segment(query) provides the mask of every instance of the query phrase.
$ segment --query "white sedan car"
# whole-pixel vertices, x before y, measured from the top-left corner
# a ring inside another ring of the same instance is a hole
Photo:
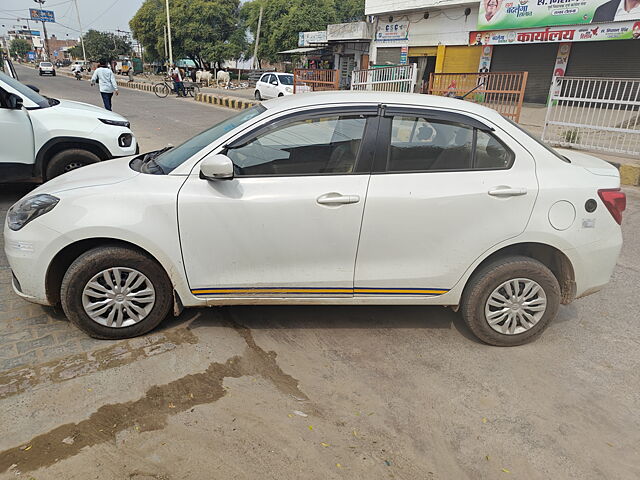
[[[294,94],[294,78],[293,74],[272,72],[263,74],[256,83],[255,96],[256,100],[260,101],[264,99],[269,99]]]
[[[503,346],[520,345],[538,336],[554,318],[560,305],[597,291],[608,283],[622,245],[620,222],[626,205],[616,168],[584,153],[552,151],[494,111],[465,101],[432,96],[378,92],[330,92],[281,98],[246,110],[170,150],[88,166],[49,181],[10,208],[5,229],[5,247],[17,294],[30,301],[48,305],[61,304],[70,321],[96,338],[127,338],[151,331],[170,313],[189,307],[243,304],[444,305],[459,309],[471,330],[486,343]]]
[[[39,74],[41,76],[45,75],[49,75],[56,76],[56,71],[54,65],[50,62],[40,62],[38,66]]]

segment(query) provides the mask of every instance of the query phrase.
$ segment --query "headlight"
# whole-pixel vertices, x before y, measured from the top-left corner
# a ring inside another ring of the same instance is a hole
[[[11,230],[16,231],[21,229],[32,220],[52,210],[59,203],[59,198],[46,194],[39,194],[27,198],[13,205],[9,210],[7,216],[8,225]]]
[[[285,87],[285,91],[289,93],[291,93],[293,91],[292,87]]]
[[[126,121],[121,121],[105,119],[98,119],[103,123],[109,125],[115,126],[119,126],[129,128],[130,126],[130,122]]]

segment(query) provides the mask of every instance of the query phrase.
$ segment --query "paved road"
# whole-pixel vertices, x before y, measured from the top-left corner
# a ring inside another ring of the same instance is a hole
[[[147,151],[162,148],[168,144],[176,145],[236,112],[231,110],[201,103],[189,98],[178,98],[173,96],[162,99],[157,98],[153,93],[121,88],[119,96],[113,98],[113,109],[128,119],[143,151]],[[47,76],[39,77],[36,70],[22,66],[16,66],[21,82],[37,86],[42,94],[47,96],[81,101],[102,107],[102,102],[97,85],[92,88],[87,80],[80,81],[64,76],[51,77]]]
[[[551,479],[640,479],[640,388],[640,334],[637,326],[640,271],[640,189],[627,189],[629,203],[624,226],[625,245],[611,284],[604,291],[561,308],[559,317],[536,343],[511,349],[492,348],[476,342],[455,313],[439,307],[245,307],[191,310],[153,334],[129,341],[99,342],[83,337],[56,312],[23,303],[9,292],[6,260],[0,260],[0,479],[26,478],[49,479],[254,479]],[[0,204],[3,212],[25,189],[0,187]],[[144,105],[150,101],[144,92],[127,92],[129,101]],[[139,115],[136,126],[144,131],[147,117]],[[66,85],[55,79],[46,85]]]

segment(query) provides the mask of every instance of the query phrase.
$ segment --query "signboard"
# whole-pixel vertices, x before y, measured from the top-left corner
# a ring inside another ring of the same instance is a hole
[[[400,59],[400,64],[404,65],[408,63],[407,61],[408,59],[408,46],[403,46],[402,48],[401,46]]]
[[[327,34],[326,29],[322,31],[299,32],[298,45],[300,47],[307,47],[319,44],[323,44],[327,43]]]
[[[581,25],[541,28],[534,28],[504,31],[470,32],[469,45],[501,45],[518,44],[571,42],[639,39],[638,47],[640,48],[640,21],[628,21],[603,24]]]
[[[637,5],[628,12],[623,9],[621,13],[617,13],[621,0],[481,0],[479,9],[478,24],[478,30],[517,29],[542,26],[588,24],[592,22],[608,22],[640,19],[640,5]]]
[[[490,67],[491,63],[493,47],[489,45],[485,45],[482,49],[481,55],[478,68],[478,73],[486,73],[490,71]]]
[[[559,43],[558,49],[553,76],[564,76],[566,71],[566,67],[568,62],[569,57],[572,43],[571,42]],[[561,93],[561,85],[559,82],[555,84],[554,91],[554,96],[558,97]]]
[[[408,19],[403,21],[391,22],[392,23],[381,21],[378,22],[376,30],[376,34],[375,41],[405,41],[408,39],[409,23]]]
[[[31,8],[33,9],[29,9],[30,15],[31,20],[44,22],[48,22],[55,23],[55,18],[54,11],[37,9]]]
[[[27,54],[28,60],[35,60],[36,58],[36,52],[32,51],[28,51]]]

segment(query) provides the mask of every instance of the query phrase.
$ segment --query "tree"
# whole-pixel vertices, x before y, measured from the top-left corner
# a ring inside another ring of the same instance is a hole
[[[124,38],[116,34],[105,32],[101,32],[94,30],[90,30],[83,36],[87,59],[93,61],[98,61],[103,59],[109,61],[114,59],[121,55],[128,55],[132,52],[131,44]],[[79,45],[70,49],[71,55],[76,58],[82,58],[82,47]]]
[[[241,14],[243,21],[248,27],[255,38],[259,14],[260,6],[264,7],[258,54],[258,59],[265,59],[273,62],[278,60],[277,52],[297,47],[298,32],[321,30],[325,30],[328,24],[348,22],[364,18],[364,0],[253,0],[243,4]]]
[[[220,62],[227,58],[237,58],[246,47],[245,30],[239,22],[239,0],[171,0],[170,7],[173,59],[188,58],[201,65],[205,62]],[[135,37],[144,47],[148,57],[156,60],[164,58],[164,30],[166,23],[166,14],[164,3],[157,0],[146,0],[130,22],[130,26]]]
[[[30,42],[24,39],[18,38],[12,41],[9,48],[11,55],[18,57],[22,57],[26,56],[28,52],[32,50],[32,46]]]

